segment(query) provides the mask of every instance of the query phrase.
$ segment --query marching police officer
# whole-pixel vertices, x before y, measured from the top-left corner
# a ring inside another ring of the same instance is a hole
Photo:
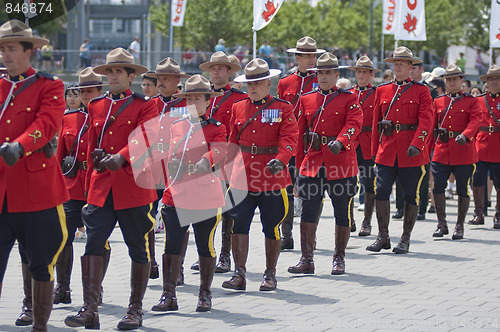
[[[500,200],[499,189],[500,185],[498,182],[500,178],[500,155],[498,152],[500,145],[500,68],[496,65],[492,65],[486,74],[479,77],[488,84],[489,92],[477,97],[482,108],[483,112],[483,123],[479,128],[476,145],[479,159],[473,180],[474,210],[474,218],[468,222],[473,225],[480,225],[484,224],[484,215],[483,211],[485,198],[484,193],[484,187],[488,170],[494,174],[494,178],[497,182],[495,186],[497,190],[497,199],[495,215],[493,221],[493,225],[495,229],[500,229]]]
[[[53,267],[65,244],[68,236],[63,204],[69,197],[60,168],[54,155],[50,142],[60,128],[65,107],[63,82],[54,77],[37,71],[31,67],[30,60],[33,49],[50,43],[47,39],[34,37],[31,28],[17,20],[10,20],[0,26],[0,50],[7,73],[0,79],[0,163],[0,293],[10,251],[17,239],[21,252],[27,257],[27,263],[23,265],[23,272],[30,272],[33,280],[32,285],[33,331],[47,331],[47,323],[52,309],[53,299]],[[31,298],[25,302],[25,307],[31,305]]]
[[[233,72],[237,72],[241,69],[240,65],[232,62],[227,55],[220,51],[212,55],[209,62],[202,63],[199,67],[204,71],[210,73],[210,81],[213,87],[213,91],[223,93],[221,97],[213,97],[210,103],[210,107],[207,111],[207,117],[220,121],[227,128],[229,128],[229,124],[232,113],[232,106],[236,101],[247,98],[247,94],[240,90],[231,87],[229,80]],[[231,262],[230,256],[231,248],[231,230],[233,225],[233,221],[228,213],[226,212],[222,214],[222,245],[218,263],[215,272],[220,273],[230,272]],[[223,181],[227,180],[225,174],[221,177]],[[226,191],[228,183],[223,184],[225,192]],[[226,133],[229,138],[229,133],[226,129]]]
[[[64,322],[71,327],[99,328],[98,299],[102,280],[103,250],[106,242],[118,221],[132,261],[131,280],[131,296],[126,316],[118,323],[118,329],[135,329],[142,325],[142,300],[146,290],[150,270],[147,235],[154,227],[155,220],[152,216],[152,203],[157,197],[154,189],[139,187],[135,181],[131,165],[133,161],[130,156],[128,142],[129,136],[139,125],[149,136],[154,137],[156,128],[151,120],[157,116],[157,109],[153,100],[147,100],[144,96],[133,93],[129,87],[135,76],[148,72],[146,67],[135,64],[133,56],[127,51],[121,48],[117,48],[108,53],[105,64],[95,67],[93,72],[107,76],[110,91],[102,97],[92,100],[89,105],[89,137],[87,166],[94,171],[86,173],[87,203],[82,212],[88,235],[85,253],[81,258],[84,295],[84,305],[76,315],[67,317]],[[155,188],[151,177],[151,188]],[[137,141],[132,137],[130,142]]]
[[[266,60],[256,58],[248,63],[242,75],[235,78],[235,82],[246,82],[249,97],[234,104],[232,117],[230,123],[231,132],[229,140],[231,150],[231,144],[239,146],[240,155],[228,149],[228,160],[234,160],[232,170],[228,170],[233,197],[244,197],[241,202],[230,211],[234,221],[232,239],[232,250],[235,266],[235,272],[232,278],[222,284],[223,288],[246,290],[246,265],[249,242],[249,232],[255,209],[259,206],[265,241],[266,268],[259,291],[268,291],[276,289],[276,266],[281,248],[281,239],[279,226],[288,212],[288,198],[285,188],[292,183],[286,165],[293,154],[297,144],[297,123],[290,103],[270,96],[271,78],[280,74],[281,70],[269,69]]]
[[[392,251],[398,254],[408,253],[410,242],[410,236],[417,217],[418,195],[420,180],[425,174],[425,166],[429,161],[428,141],[432,138],[433,119],[431,106],[432,100],[428,87],[409,78],[412,64],[422,62],[412,57],[413,53],[407,48],[403,46],[394,50],[393,57],[384,59],[384,62],[393,63],[393,69],[395,76],[395,80],[385,84],[379,85],[375,94],[375,106],[372,127],[372,155],[375,159],[377,169],[376,198],[376,213],[379,229],[379,233],[375,242],[365,249],[378,252],[382,249],[391,249],[388,229],[390,214],[390,207],[389,198],[395,178],[399,176],[404,192],[405,205],[403,231],[400,242]]]
[[[302,257],[297,265],[289,267],[288,272],[293,273],[314,273],[313,251],[317,226],[316,215],[326,190],[331,198],[336,222],[335,229],[335,252],[333,258],[332,275],[345,273],[345,251],[350,235],[351,224],[350,207],[353,203],[353,198],[357,190],[357,179],[358,167],[356,159],[355,139],[360,133],[363,117],[356,94],[336,87],[339,74],[339,67],[337,58],[332,54],[328,52],[320,56],[314,69],[318,72],[319,90],[303,95],[300,100],[299,109],[299,137],[304,138],[298,141],[297,158],[297,165],[299,165],[299,175],[297,181],[297,190],[302,201],[302,211],[300,227],[301,233],[301,245]]]
[[[287,75],[280,79],[277,89],[278,97],[284,99],[292,104],[295,116],[298,118],[298,112],[299,98],[304,94],[317,89],[318,85],[317,73],[308,69],[315,67],[317,55],[325,52],[325,50],[317,48],[315,40],[309,36],[305,36],[298,40],[295,48],[288,49],[287,52],[295,54],[295,58],[297,62],[297,69],[294,73]],[[282,224],[282,250],[287,249],[293,249],[294,245],[292,232],[294,215],[294,200],[293,187],[296,181],[296,170],[295,157],[292,157],[289,163],[289,171],[292,178],[292,185],[287,188],[289,204],[289,209],[285,218]],[[318,213],[318,220],[321,213],[321,207]]]
[[[451,173],[455,174],[458,198],[458,210],[456,227],[451,239],[463,239],[464,229],[464,221],[469,207],[470,199],[468,192],[468,185],[473,174],[478,157],[475,144],[475,137],[482,120],[482,112],[478,100],[472,96],[461,91],[464,80],[462,70],[456,64],[451,64],[446,68],[446,72],[442,77],[446,81],[447,94],[434,99],[433,108],[436,126],[435,132],[436,136],[434,151],[430,167],[434,177],[434,185],[433,192],[438,222],[437,228],[432,237],[442,237],[449,233],[447,225],[445,208],[446,204],[445,191],[448,179]]]
[[[371,221],[375,205],[375,192],[374,188],[375,182],[375,177],[374,162],[371,156],[372,125],[373,111],[376,87],[372,85],[374,74],[381,71],[374,67],[370,58],[366,56],[362,56],[357,61],[355,66],[347,67],[355,72],[357,84],[349,90],[358,95],[359,103],[363,112],[363,123],[358,138],[359,144],[356,150],[357,159],[360,175],[364,180],[364,218],[358,236],[367,236],[371,234]]]

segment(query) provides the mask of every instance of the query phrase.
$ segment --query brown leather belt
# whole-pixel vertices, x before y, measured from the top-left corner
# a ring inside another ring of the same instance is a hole
[[[372,126],[362,126],[361,131],[362,132],[371,132],[372,130]]]
[[[459,131],[448,131],[448,137],[450,138],[454,138],[461,134],[463,132]]]
[[[255,145],[250,146],[240,145],[240,147],[241,151],[247,153],[255,155],[260,154],[274,154],[278,153],[278,148],[277,146],[267,147],[259,147]]]
[[[479,127],[479,131],[485,132],[489,132],[491,133],[496,132],[500,132],[500,128],[499,126],[495,126],[491,125],[489,127],[485,127],[483,126]]]
[[[402,131],[417,130],[418,126],[418,124],[394,124],[394,130],[397,132]]]
[[[86,160],[77,162],[77,165],[78,169],[81,169],[86,171],[87,169],[87,161]]]
[[[337,137],[338,136],[320,136],[320,141],[322,145],[326,145],[331,141],[335,141]]]

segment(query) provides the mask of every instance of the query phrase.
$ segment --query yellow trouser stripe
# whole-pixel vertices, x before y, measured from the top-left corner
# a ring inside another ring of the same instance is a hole
[[[475,163],[471,165],[473,165],[473,171],[471,177],[468,179],[466,188],[467,192],[467,194],[470,198],[470,192],[469,190],[470,182],[473,178],[474,174],[476,171],[476,165]]]
[[[106,240],[105,245],[105,250],[111,250],[109,243],[109,240]]]
[[[281,239],[280,232],[280,226],[283,221],[285,218],[288,212],[289,206],[288,195],[285,187],[280,190],[283,199],[284,205],[284,210],[285,212],[283,217],[274,229],[275,240],[279,240]]]
[[[222,208],[218,208],[217,211],[216,222],[214,226],[210,232],[208,240],[208,244],[209,250],[211,257],[216,257],[216,252],[214,246],[214,238],[216,229],[218,224],[220,223],[222,215]]]
[[[61,204],[56,207],[61,227],[62,237],[62,241],[57,251],[48,267],[48,271],[50,275],[50,281],[54,281],[54,265],[56,264],[57,260],[67,241],[68,235],[65,212],[62,204]]]
[[[417,207],[419,205],[420,197],[419,193],[421,184],[426,173],[425,169],[425,165],[421,165],[420,167],[421,167],[422,174],[418,182],[416,192],[416,203]]]
[[[153,231],[156,223],[156,219],[152,217],[151,213],[153,206],[153,205],[151,202],[149,205],[149,210],[147,214],[148,219],[152,222],[152,226],[148,232],[144,235],[145,241],[145,248],[147,253],[148,261],[149,262],[150,262],[150,258],[149,241],[149,232]]]

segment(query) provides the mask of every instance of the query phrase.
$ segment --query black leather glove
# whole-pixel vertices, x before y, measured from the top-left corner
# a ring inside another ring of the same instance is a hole
[[[410,157],[414,157],[420,154],[421,152],[418,148],[412,145],[410,145],[407,151],[407,155]]]
[[[8,166],[12,166],[17,163],[20,157],[24,155],[24,149],[20,143],[18,142],[8,143],[10,142],[4,142],[0,147],[0,155],[4,160],[7,164]]]
[[[331,141],[328,143],[328,147],[331,152],[335,154],[339,154],[343,147],[344,147],[343,145],[340,141],[336,140],[335,141]]]
[[[112,171],[117,171],[122,167],[126,160],[122,155],[118,153],[119,154],[112,154],[108,155],[101,160],[101,165],[106,168]]]
[[[459,134],[455,139],[456,142],[460,145],[464,145],[466,144],[468,140],[466,136],[463,134]]]
[[[274,175],[283,170],[284,170],[285,166],[283,162],[278,159],[271,159],[267,164],[268,168],[270,173]]]
[[[199,174],[206,173],[210,173],[212,169],[212,168],[209,161],[205,158],[201,158],[195,165],[195,173]]]

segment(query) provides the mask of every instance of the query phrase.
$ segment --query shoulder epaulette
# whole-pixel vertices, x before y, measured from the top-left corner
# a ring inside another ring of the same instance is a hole
[[[370,88],[374,91],[376,91],[377,87],[378,86],[373,86]]]
[[[139,98],[145,101],[146,101],[150,98],[146,96],[146,95],[134,92],[132,95],[133,98]]]
[[[473,96],[472,95],[468,93],[464,93],[464,96],[469,97],[475,97]]]
[[[285,78],[295,73],[288,73],[290,74],[286,74],[286,75],[281,77],[280,80]]]
[[[446,94],[440,94],[442,95],[438,95],[436,98],[436,99],[442,97],[446,96]]]
[[[182,117],[178,119],[173,122],[172,124],[175,124],[182,121],[187,120],[187,117]]]
[[[40,77],[45,78],[52,80],[56,80],[60,78],[59,77],[52,75],[51,74],[39,71],[35,74]]]
[[[475,97],[481,97],[487,94],[486,92],[483,93]]]
[[[90,102],[91,103],[105,98],[107,96],[104,94],[100,96],[92,99]]]
[[[354,93],[346,89],[343,89],[339,88],[338,91],[341,92],[351,94]]]
[[[392,84],[392,82],[385,82],[387,83],[382,83],[378,85],[378,87],[386,85]]]
[[[208,118],[207,121],[208,122],[217,126],[218,127],[222,125],[223,124],[219,121],[213,118]]]
[[[415,84],[417,84],[423,86],[427,86],[427,85],[421,82],[415,81],[412,82]]]
[[[240,100],[234,102],[233,104],[235,104],[245,100],[249,100],[251,98],[247,97],[245,98],[244,98]]]
[[[230,91],[239,93],[244,94],[246,93],[241,90],[235,88],[231,88]]]
[[[74,109],[72,110],[66,110],[64,113],[64,115],[67,115],[79,112],[80,109]]]
[[[290,104],[291,106],[291,103],[283,99],[282,99],[275,97],[274,98],[275,100],[283,102],[287,104]]]
[[[309,94],[318,92],[318,90],[313,90],[306,93],[303,93],[302,96],[308,95]]]

